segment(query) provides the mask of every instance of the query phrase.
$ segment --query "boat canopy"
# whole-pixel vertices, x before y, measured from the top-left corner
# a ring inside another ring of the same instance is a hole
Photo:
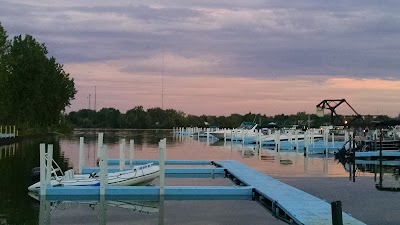
[[[245,129],[250,130],[256,126],[257,126],[257,124],[252,122],[243,122],[239,127],[239,129]]]

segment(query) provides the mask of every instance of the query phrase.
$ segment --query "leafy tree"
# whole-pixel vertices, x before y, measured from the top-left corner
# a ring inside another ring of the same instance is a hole
[[[1,97],[0,102],[1,112],[8,121],[24,127],[46,127],[58,123],[61,113],[74,97],[76,91],[73,79],[63,70],[63,66],[57,63],[54,57],[47,58],[48,51],[44,44],[39,44],[31,35],[19,36],[14,37],[8,50],[2,57],[2,64],[5,63],[5,71],[0,76],[2,86],[0,92]]]
[[[148,128],[148,123],[146,115],[146,113],[143,108],[143,106],[137,106],[132,109],[128,110],[126,113],[127,126],[130,128],[132,128],[143,129]]]
[[[151,108],[147,110],[147,115],[149,128],[162,128],[162,124],[165,118],[165,111],[162,109],[158,107],[154,108]]]
[[[185,117],[185,113],[181,112],[182,111],[177,111],[173,109],[169,109],[165,110],[165,118],[162,124],[162,127],[165,128],[169,128],[179,126],[177,127],[183,126],[187,126],[191,125],[191,124],[187,122]]]
[[[73,112],[69,113],[68,117],[67,117],[69,121],[73,124],[77,125],[78,127],[91,128],[96,127],[97,115],[96,111],[88,109],[82,109],[77,112]]]
[[[4,91],[6,87],[5,88],[6,70],[5,55],[7,54],[9,47],[9,42],[7,39],[8,37],[5,30],[1,24],[0,22],[0,97],[1,95],[0,99],[0,115],[4,115],[0,117],[0,122],[4,123],[5,121],[5,106],[3,102],[5,100],[2,100],[4,95],[3,91]]]
[[[97,114],[97,118],[99,121],[98,125],[103,128],[120,128],[120,119],[121,115],[120,111],[114,108],[102,108]]]

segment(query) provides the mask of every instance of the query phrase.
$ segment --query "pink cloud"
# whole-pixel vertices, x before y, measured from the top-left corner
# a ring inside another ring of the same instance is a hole
[[[238,113],[242,114],[250,112],[271,115],[282,114],[290,114],[305,111],[309,113],[315,113],[315,105],[325,99],[340,99],[344,98],[361,114],[386,114],[392,116],[397,116],[399,112],[400,96],[400,81],[390,81],[378,79],[354,79],[349,77],[307,76],[267,79],[223,77],[216,75],[206,74],[202,76],[186,76],[183,71],[181,74],[167,75],[163,76],[164,109],[171,108],[182,111],[188,114],[203,115],[229,115],[233,113]],[[161,70],[159,75],[140,73],[123,72],[124,64],[119,61],[109,61],[102,63],[76,64],[65,65],[65,68],[75,80],[78,92],[68,111],[78,110],[89,106],[88,94],[91,94],[91,108],[94,109],[94,86],[96,86],[97,93],[96,110],[106,107],[113,107],[123,112],[136,106],[142,105],[145,109],[155,107],[162,107],[162,79]],[[351,110],[345,105],[338,108],[338,113],[352,114]],[[180,59],[176,63],[183,63]]]

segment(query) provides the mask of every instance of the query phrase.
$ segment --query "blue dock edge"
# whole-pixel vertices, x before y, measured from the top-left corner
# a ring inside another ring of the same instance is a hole
[[[212,165],[212,161],[208,160],[166,160],[165,163],[165,165]],[[132,164],[134,165],[138,165],[150,163],[159,164],[159,161],[157,160],[132,160]],[[108,161],[108,165],[119,165],[120,162],[119,159],[109,159]],[[125,160],[125,165],[129,165],[130,164],[130,160]]]
[[[378,157],[380,156],[380,152],[378,151],[367,151],[365,152],[355,152],[355,156],[356,158],[369,157]],[[398,150],[385,150],[383,151],[382,152],[382,156],[385,157],[400,157],[400,151]]]
[[[249,186],[165,186],[165,200],[252,200],[253,187]],[[141,200],[152,201],[159,200],[160,194],[160,186],[107,186],[105,189],[105,200]],[[95,186],[87,186],[69,187],[66,186],[62,187],[47,187],[45,200],[99,200],[100,196],[100,188]]]

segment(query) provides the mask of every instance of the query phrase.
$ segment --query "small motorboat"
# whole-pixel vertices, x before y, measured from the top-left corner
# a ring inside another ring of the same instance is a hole
[[[128,170],[110,173],[106,174],[108,185],[121,186],[143,185],[149,183],[153,180],[159,176],[159,166],[155,165],[152,163],[148,163],[148,164],[136,166]],[[100,179],[99,174],[95,173],[78,175],[74,174],[74,170],[72,169],[66,171],[62,174],[61,170],[58,165],[56,169],[52,168],[52,176],[50,182],[51,186],[100,186]],[[28,187],[28,191],[33,192],[39,192],[40,188],[40,181],[35,183]],[[61,172],[61,175],[57,175],[57,171]]]

